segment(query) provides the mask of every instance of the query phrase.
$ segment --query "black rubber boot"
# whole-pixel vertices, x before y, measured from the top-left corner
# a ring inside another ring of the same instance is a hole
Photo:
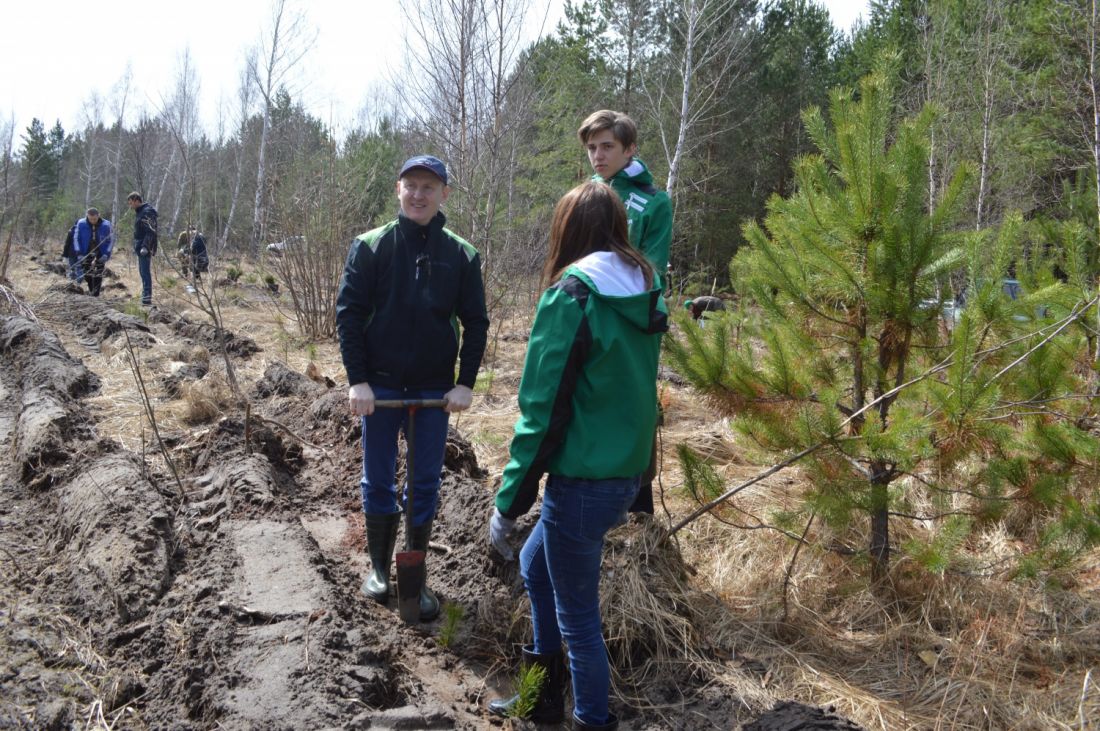
[[[572,720],[573,721],[572,728],[576,731],[588,730],[597,731],[614,731],[618,728],[619,722],[618,717],[614,714],[609,712],[607,721],[601,725],[597,725],[587,724],[580,721],[574,716]]]
[[[562,651],[546,654],[535,654],[532,650],[534,646],[527,646],[522,649],[524,665],[538,665],[546,669],[546,678],[533,711],[526,719],[539,724],[561,723],[565,717],[565,674],[564,659]],[[502,717],[513,717],[512,710],[520,699],[518,694],[510,698],[491,701],[488,710],[495,715]]]
[[[427,555],[433,524],[431,520],[426,523],[412,528],[411,535],[411,550],[425,552],[425,580],[420,593],[420,621],[433,621],[440,614],[440,602],[434,593],[427,587]]]
[[[368,551],[372,565],[371,570],[362,586],[363,593],[382,604],[388,603],[390,591],[390,567],[399,524],[402,513],[390,514],[366,514],[366,531]]]

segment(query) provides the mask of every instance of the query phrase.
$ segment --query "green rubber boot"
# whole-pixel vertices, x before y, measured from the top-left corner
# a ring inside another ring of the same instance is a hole
[[[413,551],[425,551],[425,582],[421,589],[420,596],[420,621],[432,621],[440,614],[440,603],[436,595],[427,587],[427,555],[433,523],[431,520],[426,523],[412,528],[411,533],[411,547]]]
[[[372,565],[371,570],[362,586],[363,593],[382,604],[387,604],[390,592],[390,569],[401,513],[389,514],[366,514],[366,531],[368,551]]]

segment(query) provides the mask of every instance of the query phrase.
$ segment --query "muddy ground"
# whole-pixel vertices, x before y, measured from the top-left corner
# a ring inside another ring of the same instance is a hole
[[[31,317],[14,314],[0,318],[0,436],[6,457],[0,466],[0,728],[225,729],[480,729],[507,725],[486,715],[487,701],[509,691],[529,623],[516,566],[492,559],[484,537],[494,486],[461,433],[451,437],[428,571],[430,584],[462,620],[405,626],[395,610],[366,600],[358,589],[368,567],[357,487],[360,459],[357,424],[346,414],[345,385],[314,381],[273,358],[263,377],[240,385],[252,404],[250,415],[238,408],[190,429],[144,429],[139,450],[101,429],[100,377],[83,363],[93,353],[113,352],[115,369],[137,364],[154,413],[186,383],[200,381],[218,368],[218,358],[188,363],[185,354],[219,342],[212,327],[162,305],[147,316],[126,314],[127,292],[121,282],[110,285],[101,299],[90,298],[42,266],[56,282]],[[825,710],[779,706],[736,695],[687,664],[627,690],[646,704],[612,703],[627,729],[838,729],[855,727]],[[626,562],[646,560],[631,553],[645,521],[636,521],[611,535],[604,584],[612,589]],[[246,335],[231,333],[229,357],[242,365],[260,350]],[[728,672],[761,677],[767,669],[731,656]],[[617,654],[643,664],[647,646],[643,642]],[[534,512],[520,524],[517,546],[532,523]],[[152,355],[168,348],[182,354],[179,360]]]

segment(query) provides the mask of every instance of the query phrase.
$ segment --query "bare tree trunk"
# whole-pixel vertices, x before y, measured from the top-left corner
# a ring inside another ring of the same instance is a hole
[[[84,105],[85,141],[83,153],[83,169],[81,173],[84,178],[85,186],[83,201],[85,206],[91,205],[94,182],[99,166],[96,157],[102,124],[102,100],[95,91]]]
[[[167,183],[170,175],[176,164],[177,147],[174,141],[168,140],[171,147],[170,157],[163,174],[158,188],[149,194],[148,199],[154,201],[158,201],[163,194],[167,187]]]
[[[270,104],[265,94],[265,102],[261,133],[259,144],[255,193],[254,198],[252,231],[251,238],[251,247],[253,254],[257,254],[260,250],[261,243],[265,235],[263,198],[266,179],[266,153],[268,133],[270,125]]]
[[[177,226],[179,219],[179,215],[182,207],[185,189],[190,182],[185,174],[180,181],[180,183],[177,187],[173,211],[169,223],[168,231],[173,232],[177,230]],[[193,220],[188,220],[184,225],[189,225],[193,224]]]
[[[890,559],[890,542],[888,496],[888,484],[881,480],[873,478],[870,487],[870,496],[871,532],[870,541],[871,573],[873,585],[880,586],[887,577]],[[874,462],[870,465],[872,470],[884,470],[884,466]]]
[[[1100,102],[1098,102],[1098,86],[1099,82],[1097,75],[1098,8],[1098,0],[1092,0],[1088,22],[1088,52],[1089,56],[1088,75],[1088,80],[1093,112],[1092,146],[1097,202],[1097,226],[1098,242],[1100,242]],[[1100,337],[1096,337],[1094,361],[1100,360]],[[1097,304],[1097,330],[1100,331],[1100,300]],[[1096,281],[1097,290],[1100,290],[1100,274]]]
[[[268,174],[266,156],[271,124],[271,114],[274,104],[274,95],[284,86],[288,75],[311,47],[313,41],[305,38],[305,19],[301,14],[288,14],[285,0],[274,0],[271,13],[270,35],[263,38],[248,58],[248,73],[264,105],[261,135],[259,143],[255,196],[254,201],[251,246],[253,253],[258,255],[263,237],[266,233],[265,188]]]
[[[672,30],[681,40],[674,45],[682,56],[674,63],[665,64],[667,71],[657,73],[649,83],[643,78],[643,88],[650,104],[653,118],[658,122],[659,134],[669,168],[667,187],[675,211],[683,164],[695,150],[726,129],[733,110],[720,104],[730,85],[735,79],[738,60],[750,49],[740,6],[726,0],[678,0],[678,21]],[[670,118],[673,129],[668,129],[663,121]]]
[[[982,105],[982,134],[979,169],[979,186],[976,205],[976,230],[981,230],[984,220],[984,207],[988,186],[991,145],[991,136],[995,101],[994,88],[995,79],[994,75],[996,59],[993,46],[995,20],[993,16],[995,9],[991,2],[986,8],[983,26],[984,35],[983,52],[981,60],[983,88]]]
[[[118,134],[115,149],[115,162],[111,214],[116,225],[121,214],[120,186],[123,155],[123,148],[125,136],[125,114],[131,83],[131,70],[129,66],[116,86],[116,91],[121,86],[121,90],[115,94],[121,94],[121,98],[115,97],[117,102],[114,108],[116,115]]]
[[[679,176],[679,170],[684,151],[684,144],[687,136],[690,116],[691,87],[695,73],[694,62],[695,40],[699,17],[697,0],[688,0],[686,7],[686,30],[682,64],[682,77],[683,81],[679,113],[679,130],[672,157],[670,161],[667,187],[670,195],[676,190]]]
[[[238,93],[239,108],[237,158],[234,186],[224,227],[218,245],[219,252],[226,248],[240,195],[243,173],[247,138],[248,122],[252,107],[252,86],[247,69],[242,73]]]

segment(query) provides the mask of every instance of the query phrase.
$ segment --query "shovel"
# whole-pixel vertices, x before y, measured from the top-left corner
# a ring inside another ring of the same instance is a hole
[[[410,399],[406,400],[379,400],[375,402],[375,408],[404,408],[408,410],[405,431],[407,447],[406,460],[406,474],[407,494],[405,506],[405,551],[397,552],[395,560],[396,565],[399,614],[403,622],[411,625],[419,622],[420,612],[420,594],[424,584],[426,574],[425,563],[425,552],[412,550],[411,537],[414,495],[415,433],[415,419],[416,411],[421,408],[443,408],[447,402],[442,399]]]

